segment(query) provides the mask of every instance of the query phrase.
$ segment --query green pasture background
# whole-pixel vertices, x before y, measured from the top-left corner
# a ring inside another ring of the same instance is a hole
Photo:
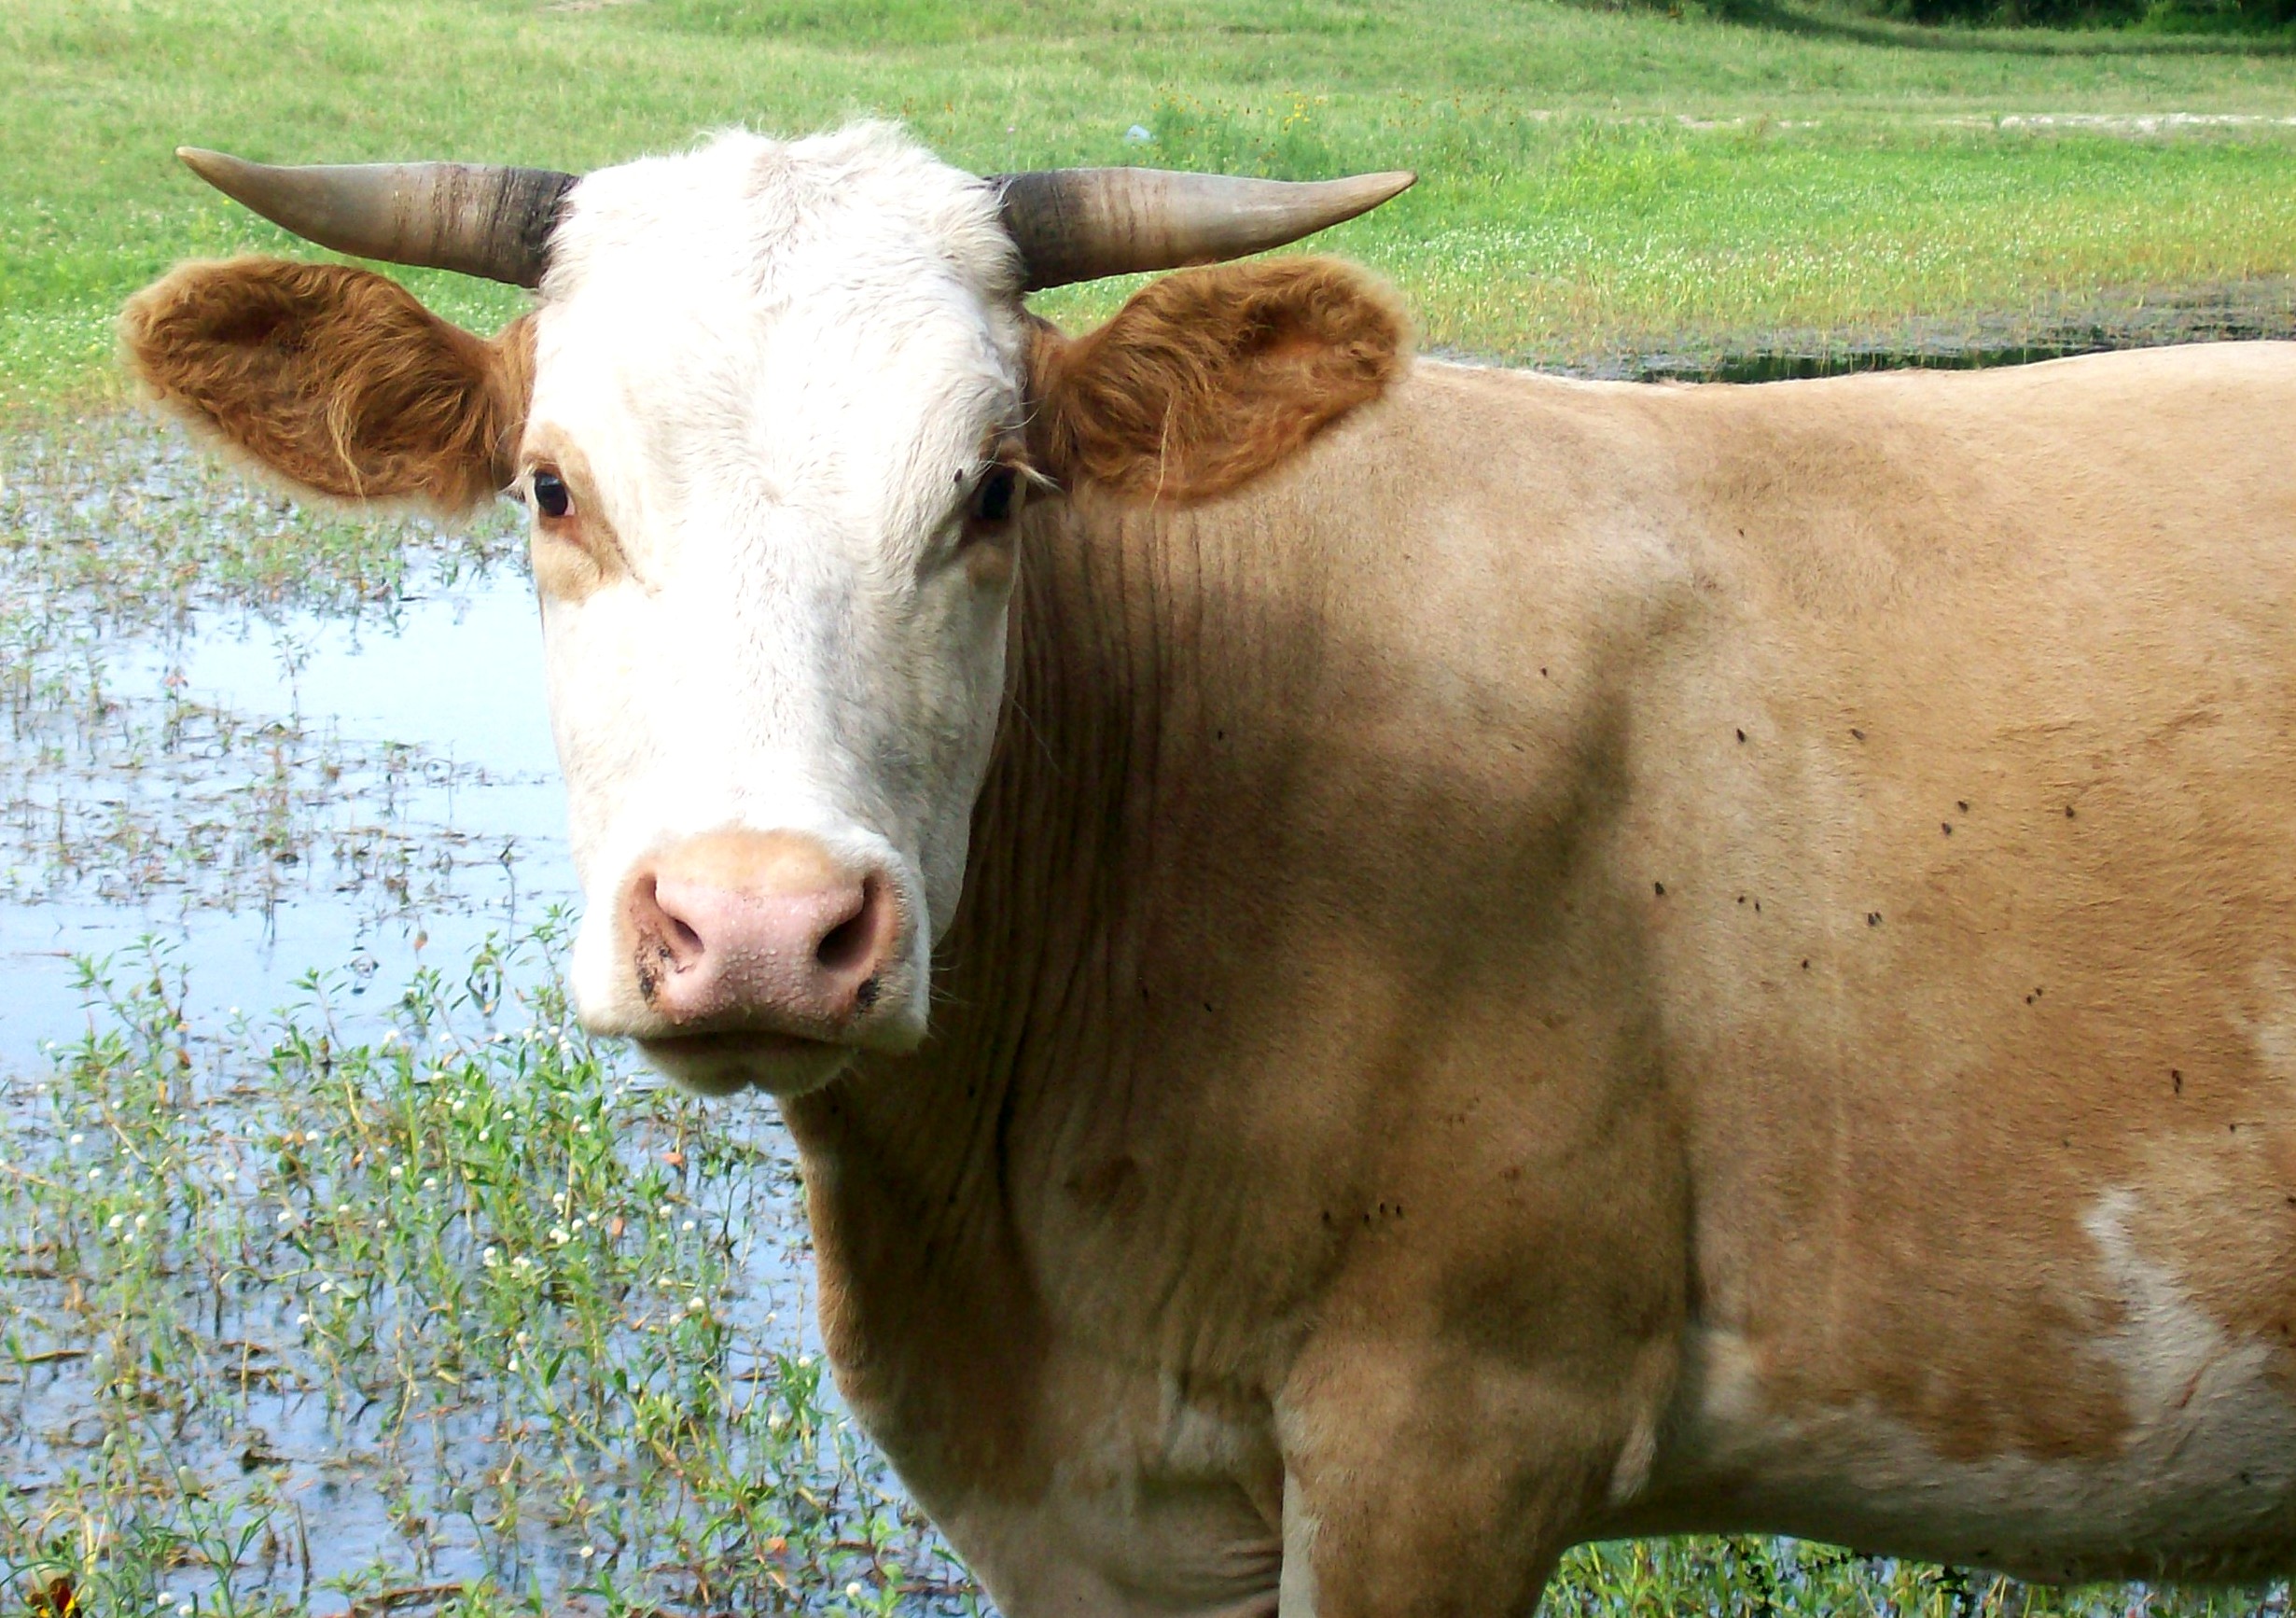
[[[118,393],[109,322],[121,299],[180,258],[252,250],[308,252],[197,184],[169,155],[181,143],[288,161],[446,156],[582,168],[685,145],[728,123],[799,133],[863,115],[900,118],[952,160],[982,171],[1059,163],[1131,161],[1301,177],[1364,168],[1417,167],[1418,188],[1318,244],[1373,264],[1405,289],[1430,346],[1546,363],[1777,329],[1875,335],[1909,318],[2053,309],[2103,292],[2296,272],[2296,59],[2284,40],[1927,30],[1745,0],[1729,21],[1698,7],[1610,10],[1537,0],[0,0],[0,406],[80,402]],[[511,292],[419,275],[423,293],[458,318],[487,326],[517,308]],[[1123,293],[1116,285],[1057,294],[1045,304],[1058,318],[1088,318]]]

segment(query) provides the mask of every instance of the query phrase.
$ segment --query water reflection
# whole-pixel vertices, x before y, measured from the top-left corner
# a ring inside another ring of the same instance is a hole
[[[179,945],[198,965],[190,1008],[200,1014],[277,1006],[311,969],[348,973],[352,1006],[370,983],[400,983],[416,965],[466,958],[488,932],[513,932],[576,899],[544,707],[532,592],[516,571],[501,567],[392,602],[389,611],[345,618],[302,609],[195,608],[160,631],[96,625],[46,660],[33,702],[21,705],[11,747],[0,857],[8,902],[0,905],[0,960],[11,1010],[0,1035],[0,1063],[24,1065],[43,1044],[84,1030],[73,956],[113,955],[148,935]]]

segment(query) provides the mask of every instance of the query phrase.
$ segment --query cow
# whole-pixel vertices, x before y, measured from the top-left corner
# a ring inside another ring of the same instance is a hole
[[[974,177],[890,126],[780,141],[744,132],[583,176],[447,166],[274,169],[191,153],[219,186],[323,244],[539,286],[533,308],[491,340],[452,327],[371,270],[258,258],[181,267],[128,306],[124,342],[150,391],[246,455],[323,495],[465,506],[507,487],[531,505],[543,652],[586,912],[570,971],[581,1016],[696,1090],[772,1092],[803,1155],[827,1346],[845,1400],[1007,1613],[1360,1617],[1530,1611],[1567,1546],[1612,1536],[1765,1530],[2053,1580],[2257,1580],[2296,1559],[2296,347],[2269,342],[1749,386],[1602,384],[1412,357],[1396,297],[1342,262],[1245,257],[1381,202],[1407,174],[1289,186],[1116,170]],[[1172,269],[1078,336],[1029,314],[1035,287]]]

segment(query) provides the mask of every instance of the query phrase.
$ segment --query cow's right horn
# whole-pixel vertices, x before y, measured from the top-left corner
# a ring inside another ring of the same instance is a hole
[[[1221,261],[1278,246],[1348,219],[1388,201],[1416,181],[1410,172],[1379,173],[1319,182],[1293,182],[1132,168],[1090,168],[1027,172],[995,176],[1004,225],[1021,252],[1028,291],[1112,275]]]
[[[184,147],[176,155],[201,177],[254,211],[309,241],[346,254],[395,263],[447,270],[527,287],[538,286],[547,264],[548,241],[561,202],[577,176],[546,170],[435,162],[281,167],[258,164],[213,151]]]

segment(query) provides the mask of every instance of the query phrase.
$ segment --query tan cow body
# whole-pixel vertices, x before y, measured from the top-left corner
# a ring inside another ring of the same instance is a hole
[[[805,1154],[829,1349],[849,1399],[1011,1618],[1524,1614],[1571,1542],[1678,1530],[1775,1530],[2051,1579],[2264,1577],[2296,1563],[2296,343],[2164,350],[1974,374],[1897,374],[1749,388],[1605,385],[1405,360],[1395,304],[1343,265],[1287,258],[1174,274],[1074,340],[1027,314],[1025,289],[1293,239],[1288,188],[1254,181],[1205,214],[1149,204],[1204,178],[1064,172],[986,183],[865,125],[796,143],[744,135],[596,173],[210,168],[339,244],[540,282],[536,306],[492,342],[448,326],[371,272],[263,259],[183,267],[130,305],[127,347],[158,395],[282,473],[332,495],[465,500],[509,483],[529,501],[552,705],[587,907],[570,976],[584,1018],[698,1088],[773,1090]],[[1408,180],[1376,176],[1310,210],[1328,223]]]
[[[1242,495],[1176,515],[1081,496],[1029,519],[1009,704],[930,1042],[787,1105],[808,1164],[830,1345],[846,1391],[1013,1613],[1263,1611],[1281,1579],[1287,1615],[1522,1611],[1572,1541],[1694,1528],[1780,1530],[2045,1578],[2261,1576],[2296,1556],[2296,346],[2258,344],[2108,356],[1973,375],[1899,374],[1752,388],[1596,385],[1431,364]]]

